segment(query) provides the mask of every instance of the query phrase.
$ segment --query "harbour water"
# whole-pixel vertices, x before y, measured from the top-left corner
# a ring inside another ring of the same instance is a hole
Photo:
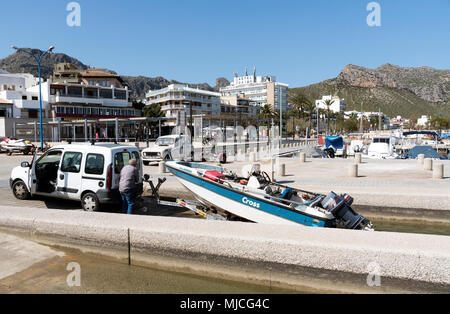
[[[276,287],[258,285],[235,281],[218,279],[170,271],[159,270],[146,267],[130,266],[124,261],[106,256],[88,253],[83,253],[75,249],[57,248],[58,251],[64,252],[65,256],[56,258],[44,263],[38,264],[22,272],[7,278],[0,280],[0,293],[35,293],[52,294],[56,293],[95,294],[209,294],[275,294],[308,293],[314,292],[306,290],[302,291],[276,288]],[[69,287],[66,280],[69,273],[66,269],[67,265],[72,262],[79,263],[81,272],[81,287]]]

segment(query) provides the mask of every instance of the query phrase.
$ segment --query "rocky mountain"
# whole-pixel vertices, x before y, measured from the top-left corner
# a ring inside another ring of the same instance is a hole
[[[181,82],[173,80],[168,80],[162,77],[129,76],[122,76],[132,91],[132,97],[137,98],[145,98],[145,93],[152,89],[159,89],[167,87],[168,85]],[[0,60],[0,71],[6,71],[10,73],[30,73],[38,77],[38,71],[35,60],[29,55],[23,52],[15,52],[9,56]],[[53,73],[54,64],[65,62],[71,63],[79,68],[79,69],[84,70],[89,67],[77,59],[62,53],[53,53],[45,56],[41,64],[41,71],[42,77],[47,78],[51,77]],[[196,84],[184,83],[194,88],[198,88],[213,91],[217,90],[223,85],[212,87],[206,83]],[[40,55],[44,52],[37,49],[23,48],[26,50],[32,52],[36,55]],[[220,78],[216,81],[220,84],[224,84],[226,79]],[[112,73],[115,71],[107,70]]]
[[[300,88],[292,89],[291,92],[299,92],[304,94],[311,100],[318,99],[323,95],[336,95],[345,99],[348,106],[347,110],[361,110],[361,103],[365,111],[376,111],[380,108],[384,112],[391,116],[401,115],[407,117],[414,115],[450,114],[450,70],[439,70],[428,67],[410,68],[405,68],[390,64],[386,64],[376,69],[371,69],[353,65],[346,66],[337,78]]]
[[[230,85],[230,81],[227,79],[223,77],[221,77],[216,79],[216,86],[214,88],[215,91],[219,91],[220,89],[220,88],[229,86]]]
[[[30,73],[38,77],[38,71],[37,67],[36,62],[33,57],[26,53],[22,52],[16,52],[5,58],[0,60],[0,69],[6,70],[10,73]],[[51,53],[44,57],[41,63],[41,73],[42,77],[47,78],[52,76],[53,72],[54,64],[65,62],[71,63],[79,68],[84,70],[89,67],[78,60],[67,55],[62,53]],[[41,55],[43,51],[37,49],[23,48],[26,50],[33,53],[37,56]]]

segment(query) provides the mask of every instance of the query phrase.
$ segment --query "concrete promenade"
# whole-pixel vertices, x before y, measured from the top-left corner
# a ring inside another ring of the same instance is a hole
[[[437,285],[445,291],[450,291],[450,242],[447,237],[441,236],[371,232],[294,227],[209,221],[175,218],[131,216],[73,211],[59,211],[47,209],[0,207],[0,228],[25,232],[34,237],[45,237],[57,240],[68,245],[81,245],[119,251],[126,256],[129,249],[131,263],[143,262],[146,256],[158,255],[177,259],[193,259],[205,269],[212,265],[228,262],[239,268],[246,264],[252,264],[253,269],[266,269],[270,267],[271,273],[286,273],[303,269],[323,270],[335,274],[347,273],[360,275],[359,280],[363,282],[370,271],[370,265],[379,267],[380,275],[385,279],[412,282],[416,285],[429,284]],[[180,267],[188,271],[194,263],[184,263]],[[241,276],[250,276],[244,272]]]

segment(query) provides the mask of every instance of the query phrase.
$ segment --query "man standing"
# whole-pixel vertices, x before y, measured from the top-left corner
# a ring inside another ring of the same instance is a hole
[[[129,165],[124,167],[121,172],[120,175],[119,191],[120,191],[122,199],[122,208],[124,213],[128,213],[130,216],[133,212],[135,205],[137,190],[137,185],[139,182],[139,173],[137,169],[137,162],[134,158],[129,161]]]

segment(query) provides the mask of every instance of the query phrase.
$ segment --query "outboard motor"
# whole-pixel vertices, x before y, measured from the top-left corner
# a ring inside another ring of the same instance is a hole
[[[322,207],[326,210],[333,214],[333,216],[338,220],[339,224],[348,229],[361,230],[373,230],[373,227],[370,221],[364,217],[356,213],[351,207],[353,202],[353,198],[346,194],[340,196],[333,192],[330,192],[321,203]]]

